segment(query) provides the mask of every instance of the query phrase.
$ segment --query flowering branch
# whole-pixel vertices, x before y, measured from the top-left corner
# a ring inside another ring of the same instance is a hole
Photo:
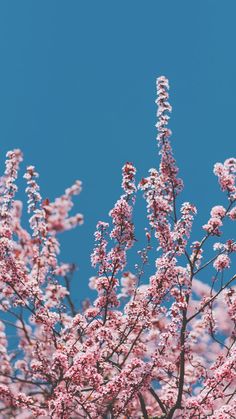
[[[219,418],[235,417],[236,405],[236,291],[234,265],[236,246],[235,238],[223,239],[225,224],[236,220],[236,159],[230,158],[214,166],[214,172],[227,199],[226,205],[213,205],[207,222],[203,225],[199,240],[192,241],[192,226],[198,209],[189,202],[178,203],[184,183],[179,177],[170,139],[172,134],[168,125],[172,109],[169,100],[169,82],[164,76],[157,78],[157,142],[160,158],[159,167],[150,169],[149,174],[136,185],[136,168],[128,161],[122,168],[122,194],[109,213],[111,223],[98,221],[95,235],[95,246],[91,256],[91,262],[97,273],[89,280],[89,286],[98,293],[94,301],[84,300],[81,311],[76,308],[70,282],[76,266],[59,262],[60,252],[59,234],[83,223],[83,216],[79,213],[72,215],[73,201],[81,192],[82,184],[78,180],[60,196],[53,201],[41,197],[35,166],[27,166],[26,175],[30,232],[22,226],[23,204],[16,199],[18,173],[23,154],[17,149],[7,153],[5,173],[0,180],[0,307],[1,312],[0,331],[0,416],[4,418],[28,418],[49,417],[54,419],[87,418],[95,419],[148,418]],[[146,202],[148,225],[145,229],[146,246],[137,252],[141,261],[133,273],[128,258],[130,249],[136,250],[137,243],[133,214],[136,198],[140,189]],[[149,279],[144,268],[155,257],[155,263]]]

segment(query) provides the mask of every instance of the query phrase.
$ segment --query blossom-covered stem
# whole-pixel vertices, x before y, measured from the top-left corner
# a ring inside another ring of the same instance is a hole
[[[236,280],[236,275],[234,275],[230,280],[226,282],[224,286],[223,286],[213,295],[211,299],[210,299],[195,313],[187,319],[187,323],[191,322],[195,317],[199,314],[210,304],[221,294],[223,290],[227,289],[229,285],[231,285],[234,280]]]
[[[176,410],[181,408],[183,393],[184,384],[185,372],[185,337],[187,322],[187,310],[186,308],[183,312],[182,324],[181,328],[180,337],[180,364],[179,371],[178,388],[178,392],[177,399],[174,405],[170,410],[166,417],[166,419],[172,419]]]
[[[212,264],[219,256],[219,255],[223,255],[225,253],[225,249],[221,250],[218,254],[207,261],[199,268],[194,272],[194,275],[198,275],[197,274],[208,266]],[[236,245],[236,242],[232,243]]]
[[[208,231],[199,244],[198,249],[193,259],[193,267],[194,267],[197,257],[200,251],[202,250],[203,246],[206,242],[211,236],[211,233]],[[221,221],[223,221],[229,213],[231,209],[235,202],[235,200],[233,201],[231,201],[228,206],[223,215],[220,217]],[[210,263],[212,262],[210,261],[208,262],[207,262],[202,266],[195,271],[194,274],[195,275],[199,272]],[[212,261],[214,260],[213,258]]]
[[[74,303],[71,297],[71,291],[70,282],[68,276],[65,276],[64,279],[66,284],[66,288],[68,292],[68,295],[67,293],[66,298],[68,302],[71,312],[72,316],[75,316],[76,315],[76,311]]]

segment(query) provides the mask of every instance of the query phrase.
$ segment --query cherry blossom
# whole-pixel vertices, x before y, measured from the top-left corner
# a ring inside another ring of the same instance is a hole
[[[23,159],[21,151],[16,149],[7,153],[5,172],[0,179],[0,312],[0,417],[12,419],[51,418],[55,419],[88,418],[94,419],[155,418],[205,418],[222,419],[236,416],[236,275],[234,268],[236,245],[235,237],[226,238],[225,224],[236,220],[236,159],[230,158],[213,166],[223,193],[222,202],[214,206],[199,233],[191,231],[198,210],[193,203],[179,201],[184,182],[178,177],[178,168],[173,154],[169,124],[172,108],[169,101],[169,83],[165,76],[157,78],[157,142],[160,159],[159,167],[150,169],[147,175],[136,181],[136,168],[129,161],[122,167],[121,194],[109,212],[109,221],[98,221],[94,236],[95,242],[90,261],[95,272],[88,282],[95,296],[78,304],[75,286],[72,293],[71,282],[76,274],[75,265],[62,262],[60,254],[60,233],[83,224],[83,216],[79,213],[71,214],[75,202],[82,189],[82,183],[77,180],[58,197],[51,199],[41,197],[38,174],[34,165],[27,166],[25,175],[29,228],[23,227],[22,219],[26,212],[22,202],[16,199],[19,169]],[[140,190],[146,204],[147,224],[141,239],[136,232],[134,222],[134,209]],[[133,265],[133,259],[137,252],[137,264]]]
[[[230,259],[227,255],[223,254],[221,255],[219,255],[213,264],[214,268],[219,271],[223,270],[223,269],[231,267],[230,266]]]

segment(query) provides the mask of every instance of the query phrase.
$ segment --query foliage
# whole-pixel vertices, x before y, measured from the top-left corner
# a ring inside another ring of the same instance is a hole
[[[213,206],[208,222],[204,226],[199,241],[190,242],[190,235],[196,208],[187,201],[178,208],[175,202],[183,187],[172,151],[168,123],[171,107],[168,101],[169,83],[164,76],[157,80],[157,139],[160,152],[160,165],[158,170],[150,169],[148,176],[136,183],[136,170],[132,163],[125,163],[122,173],[123,194],[109,214],[113,223],[98,222],[95,234],[95,247],[90,259],[97,273],[90,281],[90,286],[98,295],[93,304],[86,300],[80,313],[76,310],[70,291],[70,279],[74,266],[58,263],[59,246],[58,233],[79,225],[84,221],[81,213],[71,217],[72,198],[81,192],[81,182],[77,182],[53,202],[42,200],[37,181],[38,174],[33,166],[28,166],[26,174],[30,233],[21,225],[22,202],[15,200],[17,175],[22,158],[20,150],[8,151],[5,172],[1,179],[0,246],[0,307],[2,319],[0,323],[0,418],[169,418],[219,418],[236,417],[236,290],[234,283],[236,276],[230,268],[236,244],[232,239],[222,242],[218,242],[225,219],[236,220],[236,159],[231,158],[215,165],[214,170],[221,188],[227,195],[227,206]],[[133,221],[133,209],[137,192],[142,192],[147,204],[146,246],[140,252],[142,265],[136,274],[125,270],[127,263],[127,252],[136,242]],[[149,251],[157,246],[156,263],[149,279],[145,279],[145,267],[148,263]],[[18,335],[13,349],[8,343],[9,335],[13,329]],[[206,250],[206,244],[213,241],[213,252]],[[200,281],[199,274],[205,269],[205,282]]]

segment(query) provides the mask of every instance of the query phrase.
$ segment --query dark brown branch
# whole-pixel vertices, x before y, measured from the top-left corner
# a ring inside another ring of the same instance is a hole
[[[159,397],[156,393],[154,389],[151,387],[150,386],[149,391],[158,403],[163,413],[167,414],[167,411],[163,403]]]
[[[147,409],[146,411],[146,407],[144,399],[141,393],[139,393],[138,396],[140,403],[141,408],[143,416],[144,419],[149,419]]]

